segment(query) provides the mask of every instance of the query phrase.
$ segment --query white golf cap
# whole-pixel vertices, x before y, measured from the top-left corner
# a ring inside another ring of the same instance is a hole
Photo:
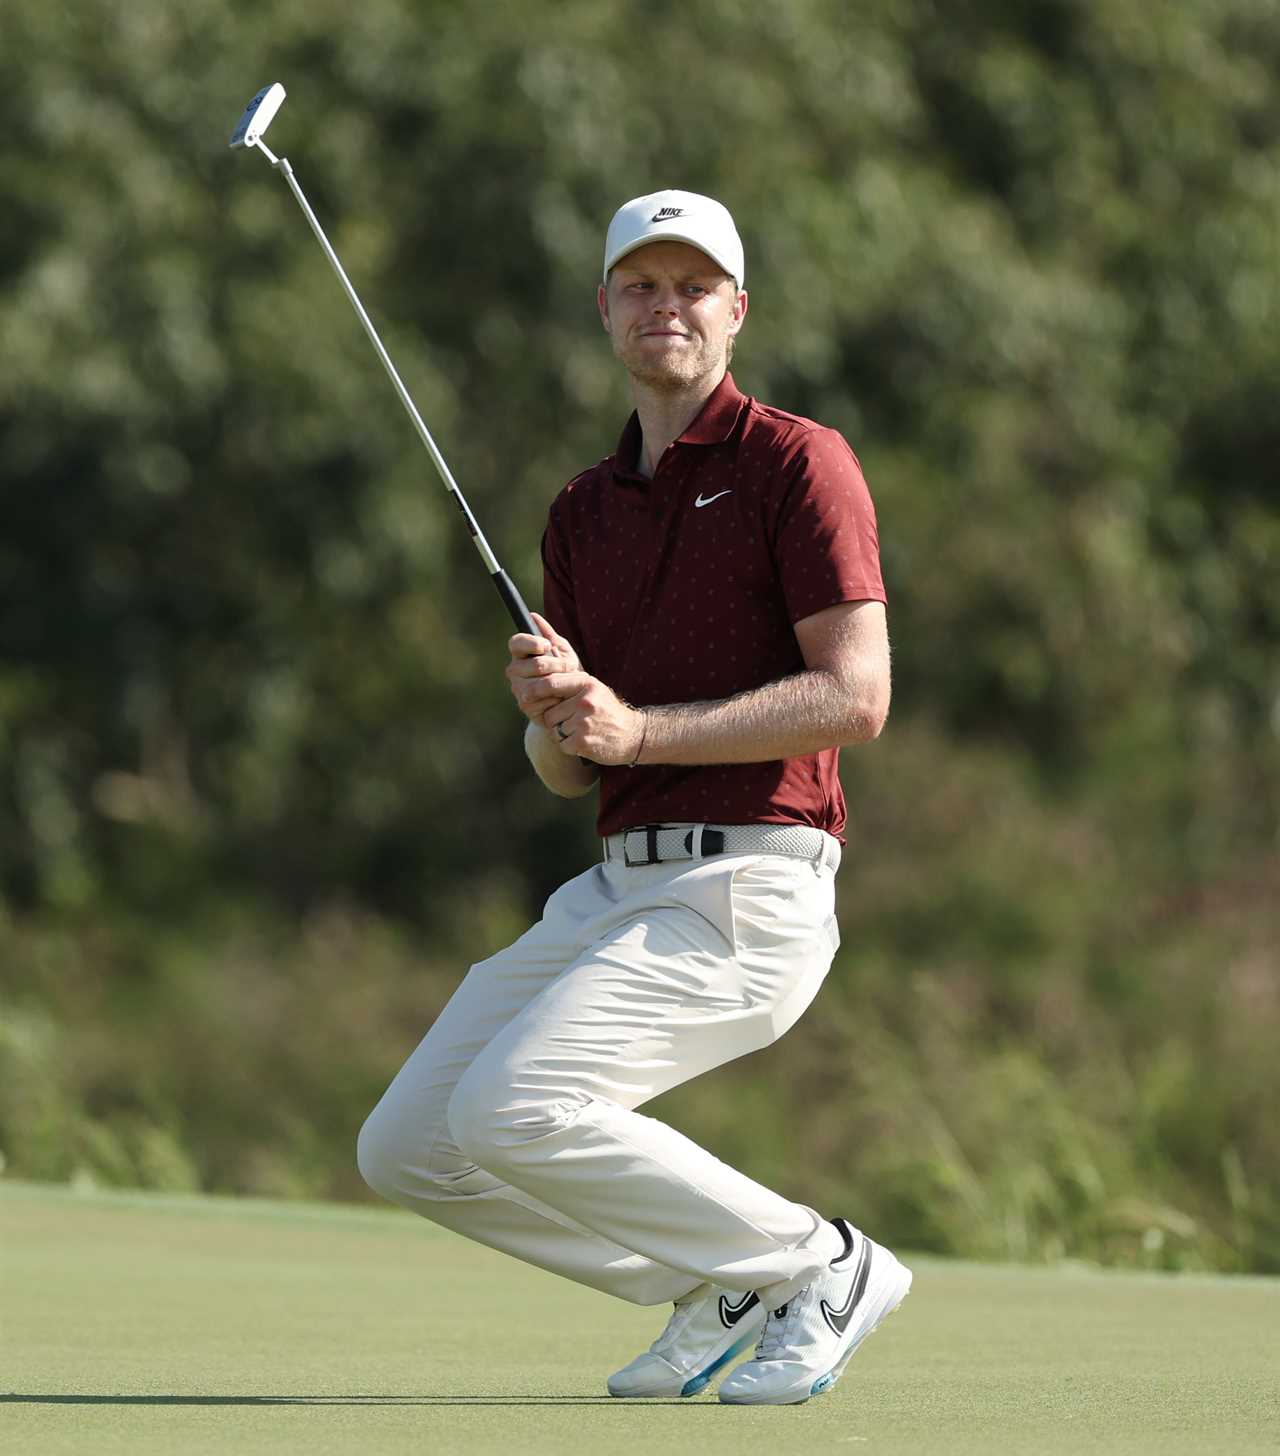
[[[676,241],[687,243],[703,251],[733,277],[739,287],[744,285],[744,251],[732,217],[722,204],[706,196],[678,190],[664,190],[634,199],[618,209],[609,226],[604,252],[604,276],[607,281],[609,270],[627,254],[651,242]]]

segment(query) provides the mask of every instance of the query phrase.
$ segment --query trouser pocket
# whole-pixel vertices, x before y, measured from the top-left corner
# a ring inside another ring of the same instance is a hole
[[[760,855],[701,865],[679,877],[671,886],[674,895],[706,919],[724,941],[725,973],[739,1006],[757,1013],[761,1021],[756,1044],[767,1045],[790,1026],[810,1003],[825,977],[840,940],[834,913],[834,877],[831,871],[807,861],[774,855]]]

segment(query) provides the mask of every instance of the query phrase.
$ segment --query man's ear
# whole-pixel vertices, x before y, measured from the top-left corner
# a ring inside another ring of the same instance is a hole
[[[730,332],[736,334],[741,328],[747,314],[749,302],[747,293],[745,289],[739,289],[734,302],[734,314],[731,326]]]
[[[606,286],[602,284],[598,287],[597,302],[598,310],[605,332],[611,334],[611,326],[609,317],[607,291]]]

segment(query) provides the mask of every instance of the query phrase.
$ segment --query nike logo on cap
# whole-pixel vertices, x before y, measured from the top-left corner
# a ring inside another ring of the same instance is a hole
[[[686,209],[678,207],[663,207],[656,212],[650,219],[650,224],[662,221],[684,216],[686,215]]]
[[[749,1310],[758,1303],[758,1296],[754,1291],[743,1297],[737,1304],[730,1304],[727,1296],[721,1295],[719,1302],[719,1309],[722,1322],[726,1328],[731,1328],[737,1324]]]
[[[695,507],[698,508],[708,505],[725,495],[732,493],[732,488],[722,491],[712,496],[704,498],[700,492],[698,496],[695,500]]]

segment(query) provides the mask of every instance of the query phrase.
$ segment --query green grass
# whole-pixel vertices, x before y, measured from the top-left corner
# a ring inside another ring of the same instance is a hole
[[[604,1376],[650,1341],[666,1311],[636,1309],[533,1270],[392,1210],[75,1190],[0,1183],[3,1350],[0,1445],[20,1456],[165,1456],[220,1452],[393,1453],[660,1453],[691,1441],[698,1456],[762,1449],[891,1453],[1224,1453],[1275,1452],[1280,1444],[1280,1280],[985,1266],[918,1259],[914,1294],[859,1354],[834,1392],[799,1408],[722,1408],[712,1396],[683,1402],[616,1402],[602,1395]]]

